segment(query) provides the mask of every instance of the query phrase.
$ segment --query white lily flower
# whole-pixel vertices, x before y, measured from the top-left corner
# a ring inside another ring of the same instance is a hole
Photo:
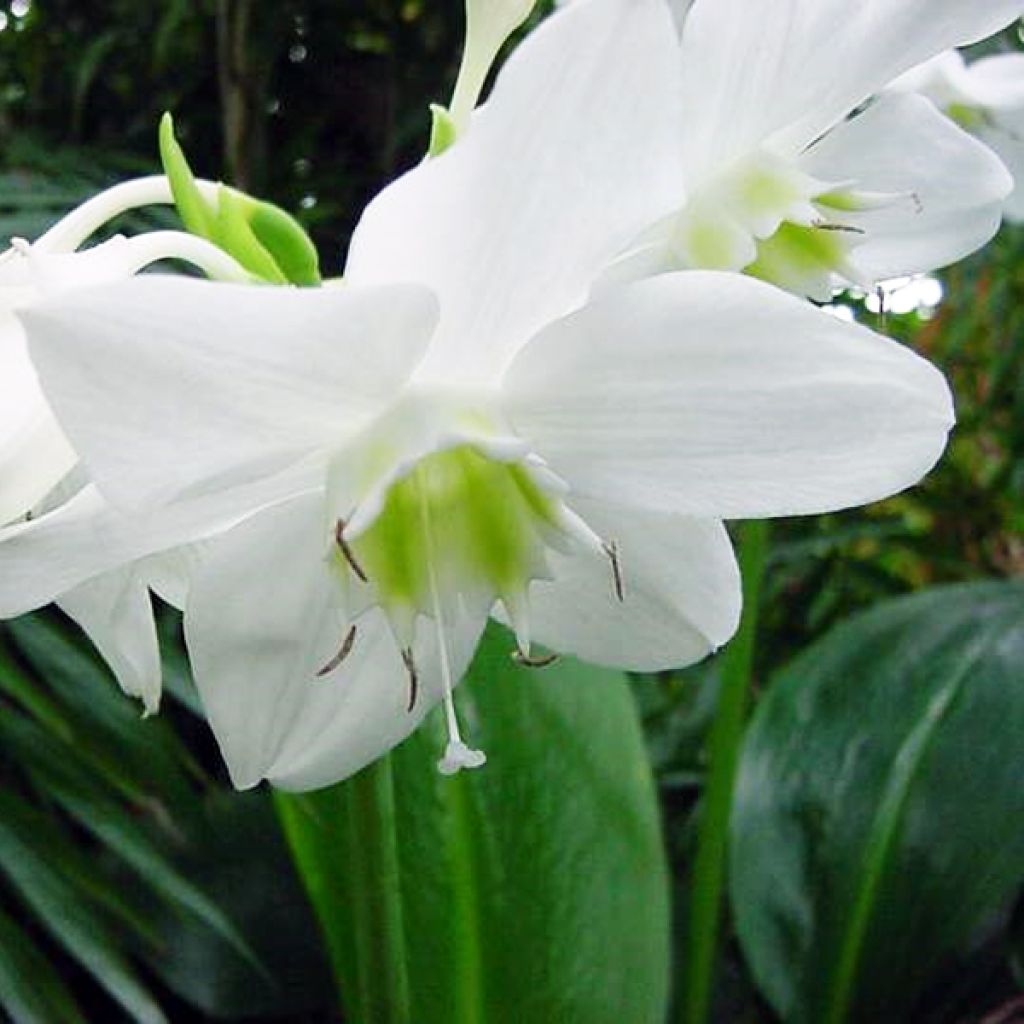
[[[228,256],[207,242],[179,232],[154,232],[130,239],[119,236],[87,250],[75,251],[92,233],[117,214],[134,207],[173,201],[166,179],[158,176],[122,183],[89,200],[51,228],[33,245],[19,239],[0,258],[0,526],[25,516],[45,514],[62,503],[82,485],[70,475],[79,462],[43,395],[27,350],[27,340],[15,314],[50,296],[101,283],[127,279],[151,263],[170,258],[183,259],[223,279],[246,280],[246,275]],[[152,558],[139,565],[116,570],[71,588],[48,593],[84,630],[113,668],[117,680],[127,693],[141,698],[148,713],[156,710],[160,692],[160,665],[148,586],[153,573],[167,574]],[[204,191],[214,187],[203,182]]]
[[[948,50],[907,72],[889,85],[888,91],[896,93],[918,93],[928,98],[963,127],[987,144],[1001,157],[1014,178],[1014,189],[1005,201],[1004,214],[1014,221],[1024,220],[1024,53],[1010,53],[988,56],[968,64],[957,50]]]
[[[666,274],[585,302],[593,277],[637,230],[660,213],[675,184],[632,189],[639,145],[671,137],[651,96],[672,90],[676,72],[670,12],[660,0],[577,0],[543,25],[514,54],[463,142],[385,189],[365,213],[354,238],[343,287],[294,291],[150,277],[64,297],[23,314],[44,386],[74,444],[87,455],[97,487],[131,520],[137,554],[178,543],[200,527],[204,502],[239,524],[211,543],[191,583],[185,629],[198,687],[235,784],[312,788],[346,777],[400,741],[441,701],[450,729],[443,772],[481,763],[460,732],[451,696],[491,610],[514,627],[521,656],[531,661],[534,642],[599,663],[644,671],[679,666],[703,657],[733,634],[739,616],[739,577],[722,519],[817,512],[869,501],[910,485],[934,463],[952,421],[951,398],[939,372],[903,347],[750,279],[718,273]],[[16,543],[0,543],[0,615],[42,574],[82,580],[126,558],[124,533],[83,512],[77,523],[25,526]],[[290,469],[303,479],[279,485]]]
[[[611,273],[615,280],[681,268],[740,269],[817,300],[827,301],[837,286],[871,287],[879,280],[937,269],[982,246],[998,229],[1002,203],[1013,183],[992,152],[917,97],[887,95],[857,114],[858,108],[904,70],[943,49],[990,35],[1024,11],[1022,0],[863,0],[853,13],[843,0],[697,0],[674,7],[683,17],[678,51],[681,105],[675,93],[651,100],[675,106],[680,145],[677,194],[673,211],[638,238]],[[648,165],[645,157],[636,155],[638,169]]]

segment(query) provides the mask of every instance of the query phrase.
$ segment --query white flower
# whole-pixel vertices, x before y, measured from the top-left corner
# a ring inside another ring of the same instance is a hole
[[[948,50],[902,75],[887,88],[894,93],[920,93],[930,99],[963,127],[986,143],[1002,158],[1014,178],[1014,190],[1005,200],[1004,215],[1015,221],[1024,220],[1024,53],[1007,53],[982,58],[967,65],[960,52]]]
[[[1004,26],[1024,10],[1021,0],[862,0],[853,11],[845,0],[695,0],[682,20],[676,88],[651,100],[671,107],[680,144],[677,195],[666,216],[638,239],[612,273],[616,280],[688,266],[746,271],[813,298],[827,301],[835,287],[853,283],[866,288],[883,279],[936,269],[978,248],[997,231],[1002,203],[1012,184],[999,159],[918,97],[888,95],[851,116],[900,72],[948,46],[978,39]],[[642,151],[635,154],[639,181],[650,164]]]
[[[163,176],[124,182],[75,209],[32,245],[20,239],[0,257],[0,526],[20,518],[52,511],[82,487],[82,472],[74,473],[78,460],[43,395],[27,350],[26,337],[15,314],[51,295],[128,278],[150,263],[169,258],[185,259],[217,275],[238,280],[246,277],[228,257],[206,242],[177,232],[156,232],[130,239],[119,236],[92,248],[75,251],[98,227],[119,213],[136,206],[171,202],[170,190]],[[115,570],[71,589],[49,592],[45,600],[58,599],[63,609],[79,623],[111,665],[123,690],[142,699],[148,712],[156,709],[160,691],[160,666],[147,583],[153,573],[168,574],[149,559],[141,565]]]
[[[475,766],[483,759],[461,737],[450,696],[491,610],[514,627],[521,656],[530,659],[534,642],[600,663],[647,671],[702,658],[731,635],[739,615],[739,578],[722,519],[816,512],[869,501],[910,485],[937,459],[953,417],[949,392],[939,372],[904,348],[755,281],[719,273],[669,274],[618,289],[584,305],[594,275],[659,208],[665,192],[631,188],[640,144],[659,137],[663,110],[649,96],[669,90],[676,73],[669,12],[660,0],[578,0],[546,23],[513,56],[469,134],[448,153],[403,177],[370,205],[356,231],[343,288],[295,290],[236,286],[155,277],[74,293],[23,314],[41,378],[69,436],[88,459],[97,486],[129,520],[131,537],[86,512],[70,529],[40,521],[0,548],[0,613],[10,613],[21,588],[41,573],[82,580],[125,560],[201,533],[205,513],[237,516],[238,524],[210,544],[192,578],[186,609],[187,641],[200,692],[235,784],[312,788],[347,776],[403,739],[437,701],[446,704],[450,735],[441,770]]]

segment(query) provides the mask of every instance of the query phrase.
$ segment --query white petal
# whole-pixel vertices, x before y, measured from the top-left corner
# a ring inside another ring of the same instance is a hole
[[[1014,179],[1014,189],[1004,202],[1004,213],[1007,218],[1017,222],[1024,221],[1024,111],[1006,111],[994,115],[992,125],[979,130],[979,137],[995,151],[1004,162]]]
[[[341,585],[327,561],[322,495],[310,495],[256,515],[210,547],[194,580],[186,613],[186,636],[200,694],[235,785],[247,789],[265,778],[284,789],[312,789],[347,777],[397,744],[415,728],[441,695],[438,660],[429,623],[421,620],[415,656],[419,675],[419,693],[413,710],[408,712],[409,680],[394,639],[380,611],[372,610],[359,619],[353,650],[338,669],[321,679],[316,674],[339,651],[349,625],[339,608]],[[481,612],[449,630],[454,673],[461,675],[471,655],[486,616]]]
[[[588,662],[635,671],[659,671],[697,662],[730,639],[738,625],[741,603],[740,577],[728,535],[720,522],[582,500],[573,503],[576,512],[607,542],[616,542],[625,600],[616,599],[610,559],[591,552],[571,556],[552,552],[549,558],[554,581],[536,581],[530,588],[530,617],[533,639],[557,652],[574,655]]]
[[[126,508],[140,509],[233,486],[271,475],[309,452],[344,439],[392,397],[414,368],[429,338],[437,313],[433,298],[420,287],[291,289],[241,286],[154,275],[94,290],[76,290],[22,312],[32,355],[46,395],[93,479],[112,501]]]
[[[793,155],[906,70],[947,48],[984,38],[1008,24],[1024,10],[1023,0],[861,0],[853,6],[846,0],[773,0],[769,3],[746,0],[696,0],[683,29],[682,64],[687,111],[684,118],[690,173],[695,177],[769,140],[783,154]]]
[[[13,312],[14,306],[35,293],[27,290],[0,287],[0,526],[22,516],[40,501],[72,467],[76,459],[47,405],[28,355],[25,336]]]
[[[677,157],[676,49],[670,15],[660,0],[578,0],[552,16],[517,49],[497,79],[491,100],[475,115],[469,134],[442,156],[420,166],[386,189],[366,210],[353,238],[345,278],[354,284],[407,280],[427,283],[440,297],[442,323],[421,375],[492,381],[519,345],[546,321],[581,303],[595,274],[647,226],[680,204],[681,179]],[[642,159],[643,188],[635,184]]]
[[[967,70],[966,80],[972,105],[992,111],[1017,110],[1024,106],[1024,53],[1005,53],[982,58],[970,64]]]
[[[142,575],[134,566],[97,577],[65,594],[59,602],[60,607],[83,629],[113,671],[124,693],[141,699],[147,713],[158,711],[161,691],[161,665],[150,592]]]
[[[769,286],[737,275],[695,271],[663,276],[623,288],[545,330],[516,358],[505,379],[509,415],[520,433],[577,494],[616,503],[715,518],[750,518],[819,512],[865,503],[904,489],[918,480],[938,458],[953,420],[951,397],[942,374],[910,350],[856,325],[847,324]]]
[[[154,513],[129,515],[107,503],[94,486],[87,487],[55,509],[29,522],[15,525],[0,531],[0,618],[9,618],[39,608],[91,579],[156,553],[168,552],[223,531],[253,511],[305,491],[324,478],[322,466],[294,470],[255,485],[167,507]],[[182,600],[182,580],[176,582],[162,563],[150,564],[152,580],[175,605]],[[171,559],[185,556],[177,551]]]
[[[825,180],[854,182],[858,190],[905,195],[893,205],[855,214],[836,213],[835,220],[866,232],[852,253],[852,260],[864,277],[874,281],[933,270],[959,260],[984,245],[998,230],[1003,202],[1014,183],[997,155],[942,115],[929,101],[918,95],[885,95],[858,116],[834,129],[804,155],[800,165],[809,173]]]

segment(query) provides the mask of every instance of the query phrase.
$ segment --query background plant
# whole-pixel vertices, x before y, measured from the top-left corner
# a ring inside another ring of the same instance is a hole
[[[712,955],[712,1020],[980,1022],[1019,998],[1022,977],[1021,842],[1021,642],[1024,509],[1024,230],[1008,226],[985,251],[942,275],[942,304],[883,318],[852,295],[840,303],[927,354],[951,376],[960,423],[941,466],[914,491],[864,510],[774,524],[768,544],[752,660],[754,720],[742,752],[730,830],[732,909]],[[355,788],[296,799],[230,794],[184,670],[176,620],[164,615],[170,690],[161,719],[141,723],[72,627],[47,612],[3,628],[0,679],[0,1001],[15,1020],[337,1019],[336,979],[348,1020],[402,1020],[402,1006],[360,969],[359,943],[385,908],[339,898],[360,871],[350,832],[359,806]],[[164,4],[7,0],[0,5],[0,234],[32,236],[69,206],[119,176],[157,169],[156,121],[170,109],[196,171],[230,180],[294,211],[316,239],[327,274],[338,272],[357,210],[386,181],[422,156],[430,126],[423,98],[446,98],[456,69],[462,27],[460,7],[409,0],[177,0]],[[387,982],[415,998],[417,1022],[446,1019],[455,990],[457,1020],[657,1021],[665,1003],[663,864],[642,781],[647,770],[622,678],[573,666],[558,678],[498,671],[504,640],[494,636],[468,685],[466,703],[505,701],[480,717],[499,732],[486,746],[534,763],[529,736],[568,738],[567,715],[593,716],[590,739],[535,777],[483,776],[436,793],[416,737],[394,759],[395,812],[406,846],[391,852],[402,917],[402,969]],[[684,980],[694,950],[684,933],[723,658],[685,672],[631,681],[658,787],[675,909],[674,985],[679,1020],[692,1011]],[[601,898],[587,875],[651,887],[640,904]],[[548,824],[535,837],[508,830],[498,798]],[[603,734],[598,696],[620,712],[626,732]],[[586,930],[607,938],[599,951],[572,948]],[[452,945],[434,939],[457,909]],[[865,769],[850,790],[842,770],[854,762]],[[544,784],[543,772],[560,773],[562,792]],[[639,941],[621,949],[625,921]],[[988,48],[1020,45],[1010,33]],[[655,920],[629,917],[643,905]]]

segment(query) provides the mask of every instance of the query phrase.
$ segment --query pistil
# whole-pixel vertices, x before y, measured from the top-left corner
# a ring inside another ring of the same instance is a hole
[[[486,754],[467,746],[461,736],[454,702],[452,673],[435,567],[435,551],[427,492],[422,477],[422,468],[416,470],[420,502],[420,509],[425,542],[426,562],[432,610],[435,627],[442,678],[444,707],[448,732],[448,741],[444,755],[437,763],[438,770],[445,775],[453,775],[461,770],[481,767],[486,761]]]

